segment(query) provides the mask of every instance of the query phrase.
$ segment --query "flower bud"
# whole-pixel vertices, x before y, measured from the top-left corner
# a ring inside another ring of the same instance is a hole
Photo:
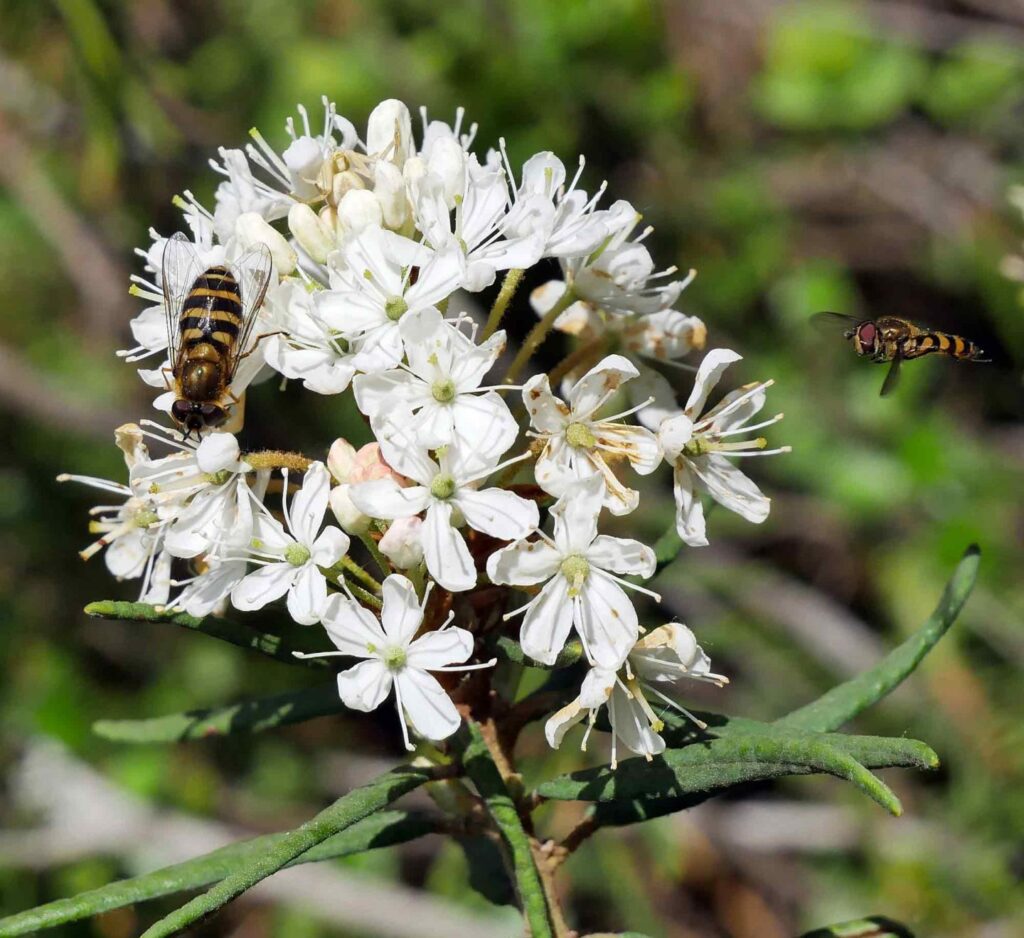
[[[401,166],[412,153],[412,136],[411,117],[407,106],[402,102],[395,99],[387,99],[376,106],[369,116],[366,140],[366,150],[368,154],[377,156]]]
[[[406,192],[406,180],[403,176],[403,171],[388,162],[378,161],[374,168],[374,193],[382,208],[385,227],[395,231],[401,229],[410,216],[410,207]],[[418,158],[413,158],[406,162],[406,169],[413,163],[422,163]]]
[[[465,188],[466,153],[458,141],[451,137],[442,137],[435,142],[427,162],[427,169],[441,180],[446,204],[453,209],[455,197],[462,194]]]
[[[310,207],[303,203],[295,203],[289,211],[288,224],[290,231],[304,251],[317,263],[325,263],[327,256],[335,246],[333,233]]]
[[[378,443],[371,443],[363,446],[356,453],[354,463],[349,472],[348,482],[353,484],[387,478],[393,479],[397,484],[404,486],[408,484],[408,480],[393,470],[384,460]]]
[[[424,556],[421,537],[422,520],[418,517],[414,516],[395,520],[382,537],[378,545],[382,553],[399,569],[408,570],[421,564]]]
[[[346,483],[334,487],[330,492],[329,505],[340,527],[349,534],[358,536],[367,533],[373,520],[362,512],[352,503],[349,494],[350,485]]]
[[[354,189],[347,192],[338,205],[337,213],[338,225],[341,231],[346,234],[359,232],[369,227],[380,227],[383,221],[383,217],[381,205],[373,193],[364,189]]]
[[[268,247],[272,255],[276,271],[279,276],[285,276],[294,271],[297,261],[297,255],[286,239],[256,212],[247,212],[238,216],[235,225],[235,234],[243,249],[250,249],[261,243]]]
[[[291,177],[293,192],[298,198],[305,199],[313,198],[318,194],[317,179],[325,159],[320,143],[312,137],[303,135],[297,138],[284,150],[282,157]]]
[[[331,474],[337,482],[342,483],[348,482],[356,457],[356,449],[346,440],[342,438],[337,438],[330,448],[327,459],[327,467]]]

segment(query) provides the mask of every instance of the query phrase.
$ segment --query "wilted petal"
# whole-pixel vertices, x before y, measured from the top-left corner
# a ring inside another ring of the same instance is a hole
[[[545,723],[545,737],[550,747],[554,749],[559,748],[567,731],[580,722],[587,715],[588,711],[582,707],[580,702],[577,698],[553,714]]]
[[[563,430],[569,418],[569,409],[551,391],[547,374],[538,374],[525,383],[522,390],[522,398],[534,427],[543,433],[556,434]]]
[[[673,480],[673,489],[676,506],[676,530],[683,542],[690,546],[707,546],[705,519],[702,505],[698,494],[695,489],[695,478],[688,465],[686,460],[681,459],[675,464]]]
[[[617,389],[624,383],[639,374],[637,368],[627,359],[620,355],[609,355],[587,372],[575,385],[569,395],[569,401],[575,419],[587,419]]]

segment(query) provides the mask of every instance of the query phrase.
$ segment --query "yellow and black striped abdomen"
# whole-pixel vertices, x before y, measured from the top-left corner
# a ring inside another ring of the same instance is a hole
[[[200,345],[209,345],[223,356],[228,355],[233,349],[242,326],[243,310],[238,282],[225,267],[211,267],[196,279],[182,305],[179,323],[182,353],[188,358],[188,350]]]
[[[958,359],[977,361],[983,359],[983,352],[976,344],[960,336],[936,331],[920,333],[905,339],[901,351],[902,357],[910,359],[932,354],[941,354]]]

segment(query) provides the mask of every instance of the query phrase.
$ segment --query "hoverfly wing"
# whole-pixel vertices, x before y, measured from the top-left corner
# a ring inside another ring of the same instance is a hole
[[[814,327],[821,332],[830,334],[841,333],[847,333],[854,329],[862,321],[852,316],[836,312],[827,311],[814,314],[810,320]]]
[[[181,349],[180,317],[184,302],[192,286],[203,271],[203,264],[193,243],[183,234],[179,232],[167,239],[163,252],[161,266],[161,284],[163,293],[168,340],[168,361],[172,369],[176,369]]]
[[[269,285],[272,269],[272,257],[268,247],[260,243],[229,265],[240,289],[242,305],[242,324],[232,354],[228,369],[228,382],[233,378],[239,363],[250,351],[249,344],[258,315]]]
[[[880,391],[880,396],[888,396],[894,391],[899,382],[901,371],[902,356],[898,355],[893,359]]]

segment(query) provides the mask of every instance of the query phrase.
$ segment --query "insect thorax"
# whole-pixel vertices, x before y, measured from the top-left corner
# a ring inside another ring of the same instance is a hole
[[[181,392],[183,397],[189,400],[202,402],[217,399],[222,389],[223,379],[223,366],[218,352],[211,346],[203,344],[189,350],[189,357],[181,367]]]

